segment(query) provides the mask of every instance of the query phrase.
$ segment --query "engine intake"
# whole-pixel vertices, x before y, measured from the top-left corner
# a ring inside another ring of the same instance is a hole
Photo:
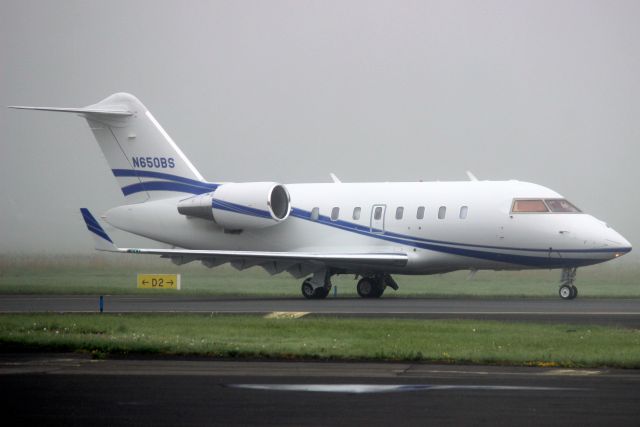
[[[197,217],[213,221],[227,230],[236,230],[268,227],[279,223],[287,219],[291,210],[289,193],[283,185],[273,182],[255,182],[251,183],[229,183],[221,185],[213,192],[196,196],[178,202],[178,212],[183,215]]]

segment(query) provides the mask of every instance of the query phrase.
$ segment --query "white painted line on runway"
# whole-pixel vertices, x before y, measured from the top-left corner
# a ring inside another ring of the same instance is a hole
[[[380,393],[408,392],[425,391],[456,390],[504,391],[566,391],[585,390],[581,388],[546,387],[524,386],[475,385],[460,385],[400,384],[300,384],[229,384],[228,386],[234,388],[257,390],[274,391],[316,392],[325,393],[342,393],[357,394]]]

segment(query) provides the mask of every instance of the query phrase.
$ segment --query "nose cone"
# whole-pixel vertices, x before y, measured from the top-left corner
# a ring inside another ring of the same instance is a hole
[[[615,257],[621,256],[631,251],[632,247],[631,243],[627,240],[620,234],[611,228],[607,226],[607,233],[605,238],[604,245],[610,247],[615,250]]]
[[[601,247],[609,248],[614,258],[618,258],[627,253],[631,252],[631,243],[626,239],[619,233],[612,228],[607,225],[603,223],[605,230],[603,237],[600,243],[602,245]]]
[[[621,257],[632,250],[632,246],[630,242],[604,222],[588,215],[586,215],[581,218],[575,218],[572,222],[575,231],[576,243],[580,243],[590,254],[593,259],[597,259],[601,262]],[[572,234],[568,233],[569,237]]]

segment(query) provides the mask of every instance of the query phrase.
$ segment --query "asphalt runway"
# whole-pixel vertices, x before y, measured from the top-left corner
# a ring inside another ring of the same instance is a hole
[[[403,425],[637,425],[640,415],[640,372],[632,370],[582,370],[405,364],[324,363],[294,362],[246,362],[195,360],[96,360],[76,355],[0,354],[1,410],[6,425],[147,425],[160,426],[191,425],[245,425],[302,426]]]
[[[385,298],[377,299],[343,298],[320,300],[306,300],[302,298],[245,298],[158,296],[104,296],[104,312],[119,313],[178,312],[191,313],[264,314],[275,312],[292,312],[310,315],[361,316],[376,317],[400,317],[434,319],[469,319],[611,325],[634,328],[640,328],[640,299],[595,299],[585,298],[568,301],[557,299],[451,299]],[[0,312],[97,312],[99,308],[98,296],[1,295],[0,300]]]

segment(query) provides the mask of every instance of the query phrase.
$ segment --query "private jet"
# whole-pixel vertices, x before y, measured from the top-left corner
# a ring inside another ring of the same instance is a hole
[[[303,296],[310,299],[326,298],[332,288],[331,277],[348,273],[355,276],[357,293],[364,298],[380,298],[387,288],[399,289],[392,275],[431,275],[456,271],[544,269],[561,269],[559,296],[569,301],[579,295],[575,282],[577,268],[615,259],[631,251],[631,244],[607,224],[582,211],[560,194],[541,185],[517,181],[479,181],[469,172],[469,180],[457,182],[405,182],[345,183],[332,174],[332,183],[283,184],[276,182],[209,182],[203,177],[150,112],[135,96],[125,93],[116,93],[97,103],[83,108],[64,108],[14,106],[9,108],[72,113],[85,118],[99,145],[123,194],[126,204],[108,210],[100,218],[116,228],[166,244],[171,248],[119,248],[88,209],[82,207],[81,214],[98,250],[131,254],[150,254],[168,258],[178,265],[198,261],[209,268],[228,263],[240,271],[258,265],[271,274],[286,272],[303,280],[301,287]]]

